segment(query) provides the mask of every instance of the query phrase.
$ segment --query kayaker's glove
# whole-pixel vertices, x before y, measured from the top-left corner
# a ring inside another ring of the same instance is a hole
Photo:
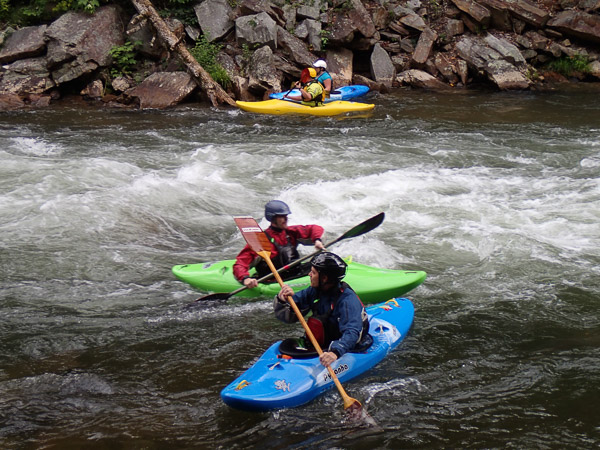
[[[288,323],[292,323],[297,319],[290,305],[287,301],[281,300],[277,294],[274,300],[274,312],[277,319],[283,322]]]

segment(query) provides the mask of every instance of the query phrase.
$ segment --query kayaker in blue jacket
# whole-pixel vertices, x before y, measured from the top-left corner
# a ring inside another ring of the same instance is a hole
[[[330,252],[323,252],[311,259],[311,270],[309,274],[311,286],[294,294],[293,289],[284,283],[280,292],[276,297],[274,303],[274,309],[276,317],[283,322],[292,323],[298,320],[287,299],[290,295],[303,315],[313,312],[307,322],[309,327],[317,341],[324,351],[320,358],[320,362],[326,367],[343,355],[356,347],[372,339],[368,333],[368,317],[363,305],[356,293],[352,290],[348,284],[342,281],[345,275],[347,265],[339,256]],[[307,345],[311,342],[306,338]]]

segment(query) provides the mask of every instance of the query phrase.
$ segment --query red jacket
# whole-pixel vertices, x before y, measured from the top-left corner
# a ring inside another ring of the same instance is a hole
[[[325,230],[320,225],[293,225],[284,230],[270,226],[267,230],[269,234],[279,245],[284,246],[288,244],[288,235],[290,239],[291,246],[297,247],[298,243],[308,244],[310,243],[301,241],[308,241],[312,243],[321,238]],[[247,244],[238,255],[233,266],[233,273],[236,279],[240,282],[249,275],[249,269],[251,265],[258,256]],[[278,253],[276,246],[272,243],[271,254],[271,258],[274,259]]]

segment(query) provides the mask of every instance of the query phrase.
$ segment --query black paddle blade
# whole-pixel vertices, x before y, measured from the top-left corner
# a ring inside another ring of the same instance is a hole
[[[348,231],[341,237],[338,240],[359,236],[368,232],[378,227],[383,221],[386,213],[382,212],[378,214],[365,221]]]
[[[232,295],[231,293],[212,293],[199,298],[194,301],[195,302],[206,301],[225,300],[229,299]]]

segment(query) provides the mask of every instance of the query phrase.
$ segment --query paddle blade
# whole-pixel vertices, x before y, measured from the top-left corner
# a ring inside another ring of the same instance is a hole
[[[308,68],[304,68],[301,73],[300,80],[302,84],[306,84],[310,79],[310,76]]]
[[[235,217],[234,220],[241,232],[248,245],[257,253],[264,251],[270,252],[271,248],[271,243],[254,218],[250,217]]]
[[[194,302],[208,301],[225,300],[229,299],[232,295],[231,293],[211,293],[213,294],[208,294],[195,300]]]
[[[382,212],[366,220],[345,233],[339,240],[359,236],[368,232],[378,227],[383,221],[386,213]]]

